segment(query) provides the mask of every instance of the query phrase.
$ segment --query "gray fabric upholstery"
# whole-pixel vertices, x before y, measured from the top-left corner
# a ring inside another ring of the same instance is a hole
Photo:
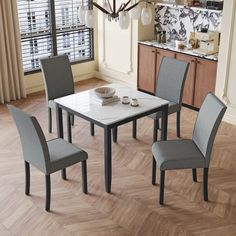
[[[159,72],[157,76],[157,81],[156,96],[165,99],[169,101],[169,107],[168,114],[172,114],[181,110],[182,100],[183,90],[189,65],[189,63],[183,61],[177,60],[173,58],[163,57]],[[153,114],[149,116],[153,119],[158,119],[162,117],[162,113],[158,112]]]
[[[195,126],[193,134],[193,140],[175,140],[155,142],[152,147],[152,152],[155,159],[157,163],[161,170],[175,169],[198,168],[208,168],[209,166],[210,158],[212,147],[215,137],[217,131],[220,123],[226,110],[226,106],[213,94],[209,93],[206,97],[200,109],[198,116],[196,120]]]
[[[168,141],[156,142],[152,147],[152,153],[153,153],[158,165],[161,171],[162,170],[180,169],[191,168],[201,168],[205,167],[205,158],[192,140],[172,140]]]
[[[169,102],[168,107],[168,113],[169,115],[173,113],[177,112],[181,110],[181,105],[179,104],[177,104],[173,102]],[[162,112],[159,112],[155,113],[148,116],[151,117],[153,119],[158,119],[162,117]]]
[[[37,121],[35,117],[32,117],[27,114],[23,112],[19,109],[11,105],[8,105],[8,108],[15,122],[20,136],[23,152],[24,160],[30,163],[36,167],[44,173],[48,173],[50,170],[50,164],[49,153],[45,137],[40,126]]]
[[[87,160],[88,156],[86,152],[78,148],[62,139],[57,138],[59,139],[54,139],[47,142],[48,146],[51,164],[51,173],[62,169],[72,165],[81,161]]]
[[[183,89],[188,69],[189,65],[189,63],[172,58],[164,57],[162,60],[160,68],[158,75],[156,92],[156,96],[160,97],[174,103],[181,104],[182,100]]]
[[[40,126],[35,117],[30,116],[19,109],[11,105],[8,105],[8,109],[9,109],[15,121],[17,128],[19,132],[22,145],[23,153],[24,160],[33,165],[44,173],[46,174],[50,174],[54,172],[65,168],[78,162],[83,161],[87,159],[87,153],[62,139],[54,139],[47,142]]]
[[[43,77],[46,90],[46,95],[47,101],[57,98],[72,94],[74,93],[74,88],[73,77],[70,63],[67,55],[59,55],[61,56],[56,56],[48,58],[42,59],[40,60]]]
[[[198,114],[194,129],[193,136],[193,140],[201,151],[202,153],[205,157],[208,164],[209,165],[212,148],[213,144],[218,128],[226,110],[226,106],[214,95],[210,93],[206,96],[206,97],[203,104],[202,105]]]

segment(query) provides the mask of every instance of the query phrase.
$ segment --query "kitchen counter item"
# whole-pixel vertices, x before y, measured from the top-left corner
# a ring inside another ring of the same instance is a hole
[[[184,49],[185,45],[185,41],[183,40],[175,40],[175,45],[176,49]]]

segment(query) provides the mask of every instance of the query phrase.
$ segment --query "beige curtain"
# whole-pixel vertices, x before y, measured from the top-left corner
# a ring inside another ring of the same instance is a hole
[[[27,96],[26,95],[24,84],[24,78],[22,61],[21,50],[20,37],[18,17],[17,10],[17,0],[0,0],[0,103],[3,103],[22,98]]]

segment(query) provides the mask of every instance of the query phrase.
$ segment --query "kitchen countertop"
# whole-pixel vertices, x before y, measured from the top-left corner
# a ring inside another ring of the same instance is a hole
[[[161,44],[154,40],[150,40],[148,41],[139,41],[140,44],[142,44],[159,48],[169,50],[176,52],[177,52],[190,55],[195,56],[206,59],[216,61],[218,61],[218,53],[210,55],[204,55],[194,52],[190,49],[191,50],[184,48],[186,49],[179,50],[181,49],[176,49],[175,45],[171,44],[172,43]]]

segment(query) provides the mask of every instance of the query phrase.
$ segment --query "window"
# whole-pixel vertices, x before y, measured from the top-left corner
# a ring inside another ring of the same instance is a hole
[[[78,14],[77,10],[78,6],[81,2],[80,0],[17,0],[21,37],[22,52],[24,71],[29,72],[40,70],[40,58],[43,58],[55,55],[67,54],[71,62],[79,62],[93,59],[93,30],[88,28],[84,25],[78,23]],[[85,7],[92,6],[92,0],[83,0],[84,5]]]
[[[30,54],[34,54],[38,53],[38,47],[37,40],[34,39],[33,41],[31,38],[30,43]]]
[[[85,44],[85,37],[84,32],[78,32],[78,45],[80,46]]]
[[[29,31],[36,30],[36,21],[35,12],[27,12],[27,17],[28,15],[27,19],[28,17],[28,27]]]
[[[63,36],[63,48],[70,48],[70,34],[68,33],[64,33]]]
[[[33,59],[31,59],[31,65],[34,69],[35,68],[39,67],[39,59],[37,58]]]
[[[47,37],[47,51],[50,52],[51,52],[52,46],[51,37]]]
[[[50,25],[49,12],[47,9],[45,12],[45,26],[47,29]]]
[[[70,25],[69,18],[70,20],[69,15],[69,9],[67,8],[63,8],[62,7],[61,12],[62,26],[69,26]]]
[[[79,55],[79,56],[84,57],[85,55],[85,50],[83,49],[84,50],[80,50],[78,51]]]

